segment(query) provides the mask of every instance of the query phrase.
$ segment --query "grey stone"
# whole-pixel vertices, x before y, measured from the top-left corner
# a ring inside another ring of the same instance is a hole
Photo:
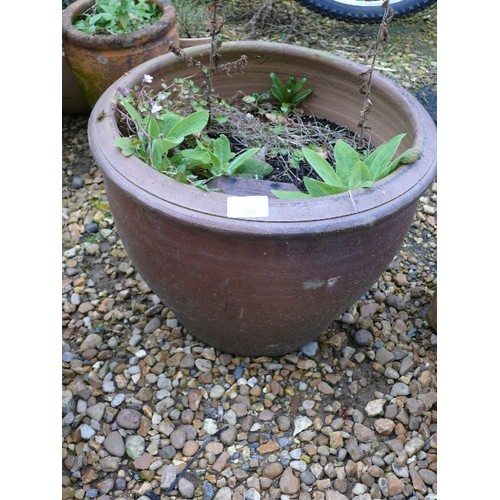
[[[91,427],[87,424],[82,424],[79,429],[80,431],[81,438],[84,440],[88,440],[97,433],[96,432],[92,427]]]
[[[373,337],[372,333],[368,330],[364,329],[359,329],[361,330],[357,330],[353,335],[353,338],[356,344],[360,346],[369,346],[371,345],[373,341]]]
[[[307,486],[311,486],[316,481],[316,477],[314,475],[310,470],[306,470],[300,474],[300,478],[301,482]]]
[[[152,333],[157,329],[161,327],[161,321],[159,317],[155,316],[148,322],[144,328],[144,335],[148,335]]]
[[[116,456],[121,457],[125,454],[125,446],[123,438],[118,431],[112,431],[105,439],[103,443],[104,448],[112,455]]]
[[[145,440],[142,436],[136,435],[130,435],[126,437],[125,445],[126,453],[130,458],[134,460],[140,457],[144,453],[145,447]]]
[[[128,408],[120,410],[116,418],[117,424],[125,429],[134,430],[139,428],[141,419],[141,413],[134,409]]]
[[[166,489],[170,487],[173,483],[175,480],[177,475],[176,468],[174,465],[169,464],[164,468],[161,479],[161,488]]]
[[[192,498],[194,495],[194,490],[195,488],[193,484],[189,480],[184,477],[181,477],[178,484],[178,488],[179,492],[183,498]]]
[[[378,349],[376,353],[375,360],[382,365],[384,365],[394,360],[394,354],[386,349],[387,348],[383,347],[379,349]]]
[[[391,391],[391,396],[406,396],[410,394],[410,389],[408,385],[402,382],[397,382],[392,386]]]
[[[310,342],[303,346],[300,350],[303,354],[309,357],[313,357],[317,354],[318,348],[319,347],[317,341],[312,341],[314,342]]]

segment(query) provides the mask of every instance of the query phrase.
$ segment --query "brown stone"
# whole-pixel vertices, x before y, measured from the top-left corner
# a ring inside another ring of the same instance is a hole
[[[412,482],[415,491],[422,493],[426,493],[427,491],[427,487],[422,479],[418,473],[414,468],[410,468],[409,472]]]
[[[387,485],[389,497],[402,493],[404,486],[404,482],[400,479],[394,476],[387,478]]]
[[[386,418],[380,418],[382,419],[377,419],[374,423],[375,430],[380,434],[383,435],[390,435],[394,429],[395,425],[394,421],[391,420]]]
[[[136,469],[141,470],[148,469],[151,464],[154,460],[154,458],[151,454],[147,453],[143,453],[142,455],[135,460],[134,460],[133,464]]]
[[[300,489],[300,480],[295,476],[291,467],[287,467],[283,473],[280,479],[279,483],[279,487],[281,492],[289,495],[293,495],[297,493]]]
[[[360,442],[365,443],[373,441],[375,439],[375,435],[373,431],[371,429],[364,425],[359,423],[355,423],[354,426],[354,434],[358,440]]]
[[[212,469],[219,472],[223,470],[224,469],[229,458],[229,456],[228,452],[224,451],[216,460],[212,466]]]
[[[262,471],[262,476],[270,479],[274,479],[281,475],[283,471],[283,466],[278,462],[267,464]]]
[[[325,382],[321,381],[318,385],[317,388],[322,394],[329,395],[333,395],[335,391],[334,390],[330,385]]]
[[[192,440],[188,440],[184,445],[182,451],[183,455],[187,457],[191,457],[198,451],[199,447],[199,445],[197,441]]]
[[[279,450],[280,446],[277,442],[273,441],[269,441],[259,446],[257,450],[260,453],[265,454],[274,452]]]
[[[202,397],[202,392],[198,390],[191,390],[188,395],[188,402],[189,406],[192,411],[197,411],[201,401]]]

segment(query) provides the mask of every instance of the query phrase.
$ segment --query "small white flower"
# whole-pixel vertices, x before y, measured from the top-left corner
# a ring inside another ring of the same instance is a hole
[[[164,107],[155,103],[153,103],[151,107],[151,111],[154,115],[155,114],[162,110],[163,108]]]
[[[152,75],[144,74],[142,81],[142,83],[152,83],[153,79]]]

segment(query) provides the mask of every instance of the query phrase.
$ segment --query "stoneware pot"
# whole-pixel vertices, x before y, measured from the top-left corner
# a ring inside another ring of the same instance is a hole
[[[93,106],[102,93],[114,82],[128,71],[144,62],[157,56],[168,52],[170,42],[178,45],[178,32],[176,22],[175,10],[169,0],[149,0],[158,5],[163,13],[160,19],[153,24],[145,28],[129,34],[117,35],[89,35],[75,28],[73,24],[80,15],[93,5],[94,0],[77,0],[62,11],[62,26],[63,48],[68,62],[90,106]]]
[[[221,192],[207,192],[178,182],[159,173],[135,157],[124,157],[114,144],[119,135],[112,104],[118,86],[131,87],[140,81],[144,73],[154,75],[154,82],[192,75],[193,71],[171,53],[154,59],[131,71],[108,89],[96,105],[89,120],[89,138],[91,150],[104,175],[107,194],[118,232],[131,260],[143,278],[166,305],[173,309],[190,334],[222,351],[244,355],[278,355],[295,350],[316,338],[372,285],[386,269],[397,252],[412,221],[419,199],[436,176],[436,130],[434,122],[417,100],[394,83],[378,74],[374,75],[372,89],[373,109],[369,116],[373,143],[378,145],[403,132],[407,134],[401,148],[419,147],[423,154],[415,164],[401,167],[371,188],[338,195],[311,199],[285,200],[268,197],[268,217],[228,217],[228,202],[235,199]],[[282,78],[305,76],[314,93],[307,101],[306,111],[355,130],[364,97],[359,93],[361,66],[321,51],[268,42],[227,42],[221,49],[222,61],[232,61],[246,53],[249,62],[242,75],[231,77],[218,75],[214,81],[217,92],[224,97],[231,97],[239,90],[248,93],[265,91],[270,85],[269,72],[274,71]],[[187,55],[199,57],[207,46],[188,48]]]
[[[187,38],[183,37],[179,38],[179,47],[182,49],[188,48],[194,46],[202,45],[211,43],[211,37],[188,38]]]

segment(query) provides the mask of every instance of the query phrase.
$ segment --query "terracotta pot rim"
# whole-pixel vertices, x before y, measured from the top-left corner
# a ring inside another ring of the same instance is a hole
[[[158,172],[135,157],[124,157],[119,150],[112,145],[119,134],[113,115],[113,100],[119,86],[131,87],[140,81],[144,73],[153,74],[166,65],[175,64],[177,57],[173,54],[167,54],[155,58],[135,68],[112,85],[101,97],[94,108],[89,121],[89,139],[95,157],[106,175],[110,176],[133,196],[137,197],[161,212],[168,211],[183,219],[188,219],[194,224],[211,225],[218,230],[259,233],[277,233],[289,236],[306,232],[317,232],[333,226],[340,230],[369,225],[378,219],[390,217],[419,198],[433,181],[436,173],[436,133],[435,124],[427,112],[416,99],[389,79],[379,74],[374,75],[373,86],[380,86],[404,109],[415,132],[414,146],[422,150],[421,158],[412,165],[402,166],[389,176],[377,182],[373,188],[356,190],[350,193],[311,199],[285,200],[269,198],[269,217],[260,219],[231,219],[227,217],[227,194],[208,192],[178,182]],[[226,42],[221,50],[242,53],[257,52],[261,53],[281,51],[300,61],[301,66],[318,63],[325,63],[340,71],[361,73],[366,68],[347,60],[318,50],[272,42]],[[197,57],[204,49],[204,45],[186,49],[187,55]],[[97,122],[97,118],[104,113],[105,118]]]
[[[150,2],[157,4],[162,12],[162,16],[154,23],[132,33],[113,35],[91,35],[83,32],[74,27],[73,22],[87,9],[94,4],[94,0],[77,0],[62,11],[62,33],[63,39],[72,40],[79,45],[87,48],[114,47],[118,49],[125,47],[132,47],[150,42],[150,41],[159,39],[172,27],[172,19],[175,23],[175,17],[172,13],[173,7],[168,0],[150,0]]]

